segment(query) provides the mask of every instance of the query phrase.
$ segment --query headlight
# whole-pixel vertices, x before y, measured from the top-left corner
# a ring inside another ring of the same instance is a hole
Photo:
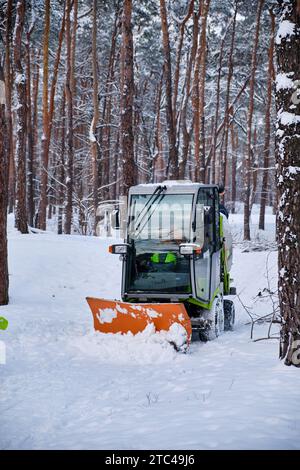
[[[181,244],[179,247],[179,253],[182,255],[193,255],[193,253],[198,254],[202,253],[201,252],[201,246],[196,244],[192,244],[192,243],[190,244]]]
[[[116,245],[110,245],[109,248],[109,252],[113,254],[123,255],[127,254],[128,250],[128,244],[118,244]]]

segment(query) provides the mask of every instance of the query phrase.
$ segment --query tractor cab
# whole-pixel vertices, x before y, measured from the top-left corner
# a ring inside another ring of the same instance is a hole
[[[129,203],[126,241],[128,248],[124,261],[123,268],[122,299],[126,300],[145,301],[161,300],[166,302],[183,301],[189,299],[196,299],[203,303],[209,303],[214,291],[220,283],[220,260],[219,251],[221,247],[220,232],[219,195],[217,186],[196,184],[189,182],[181,182],[167,181],[159,185],[139,185],[132,188],[129,193]]]

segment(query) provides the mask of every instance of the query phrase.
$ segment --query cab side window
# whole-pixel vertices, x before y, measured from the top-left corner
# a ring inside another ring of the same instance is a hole
[[[220,217],[219,198],[219,193],[217,189],[218,188],[214,188],[214,203],[215,223],[215,235],[214,233],[215,247],[216,251],[217,251],[221,248],[220,231]]]
[[[208,188],[199,190],[197,201],[197,204],[204,206],[204,239],[203,250],[204,252],[208,250],[212,251],[213,247],[214,235],[214,216],[215,218],[214,209],[215,211],[214,204],[214,193],[213,189]]]

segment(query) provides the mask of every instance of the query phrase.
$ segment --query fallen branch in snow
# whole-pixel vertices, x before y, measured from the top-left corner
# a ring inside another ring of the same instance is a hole
[[[274,339],[279,340],[280,338],[280,336],[269,336],[265,337],[259,338],[253,340],[253,342],[256,342],[265,340]]]
[[[251,322],[251,329],[250,338],[253,339],[253,335],[254,325],[256,320],[254,320],[252,315],[241,299],[239,294],[237,294],[237,297],[244,309],[250,318]]]
[[[266,339],[273,339],[271,333],[271,328],[273,324],[281,324],[281,320],[278,320],[276,315],[279,311],[279,309],[273,310],[272,312],[262,316],[260,316],[254,313],[250,312],[249,307],[245,306],[239,294],[237,294],[237,297],[250,319],[251,328],[250,337],[253,341],[253,337],[254,328],[255,324],[268,323],[269,323],[268,334]],[[263,338],[259,339],[255,339],[254,341],[258,341],[259,340]]]
[[[259,291],[256,297],[255,301],[269,299],[272,304],[272,311],[264,315],[259,315],[254,313],[250,311],[251,308],[245,305],[241,298],[240,294],[237,294],[237,297],[250,319],[251,328],[250,337],[255,342],[268,339],[280,339],[279,336],[274,336],[274,334],[271,334],[272,325],[277,324],[281,324],[281,319],[279,315],[280,311],[279,306],[278,295],[278,291],[272,290],[270,275],[269,262],[270,252],[269,252],[266,259],[266,273],[267,287]],[[264,323],[269,323],[268,331],[266,337],[261,338],[253,339],[254,328],[255,324],[261,324]]]

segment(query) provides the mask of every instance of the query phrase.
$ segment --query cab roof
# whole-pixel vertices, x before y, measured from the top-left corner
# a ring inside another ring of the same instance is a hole
[[[159,183],[141,184],[134,186],[130,188],[130,194],[151,194],[159,187],[166,187],[166,192],[171,194],[182,193],[196,193],[199,188],[218,188],[218,186],[214,184],[210,184],[194,183],[189,180],[166,180]]]

